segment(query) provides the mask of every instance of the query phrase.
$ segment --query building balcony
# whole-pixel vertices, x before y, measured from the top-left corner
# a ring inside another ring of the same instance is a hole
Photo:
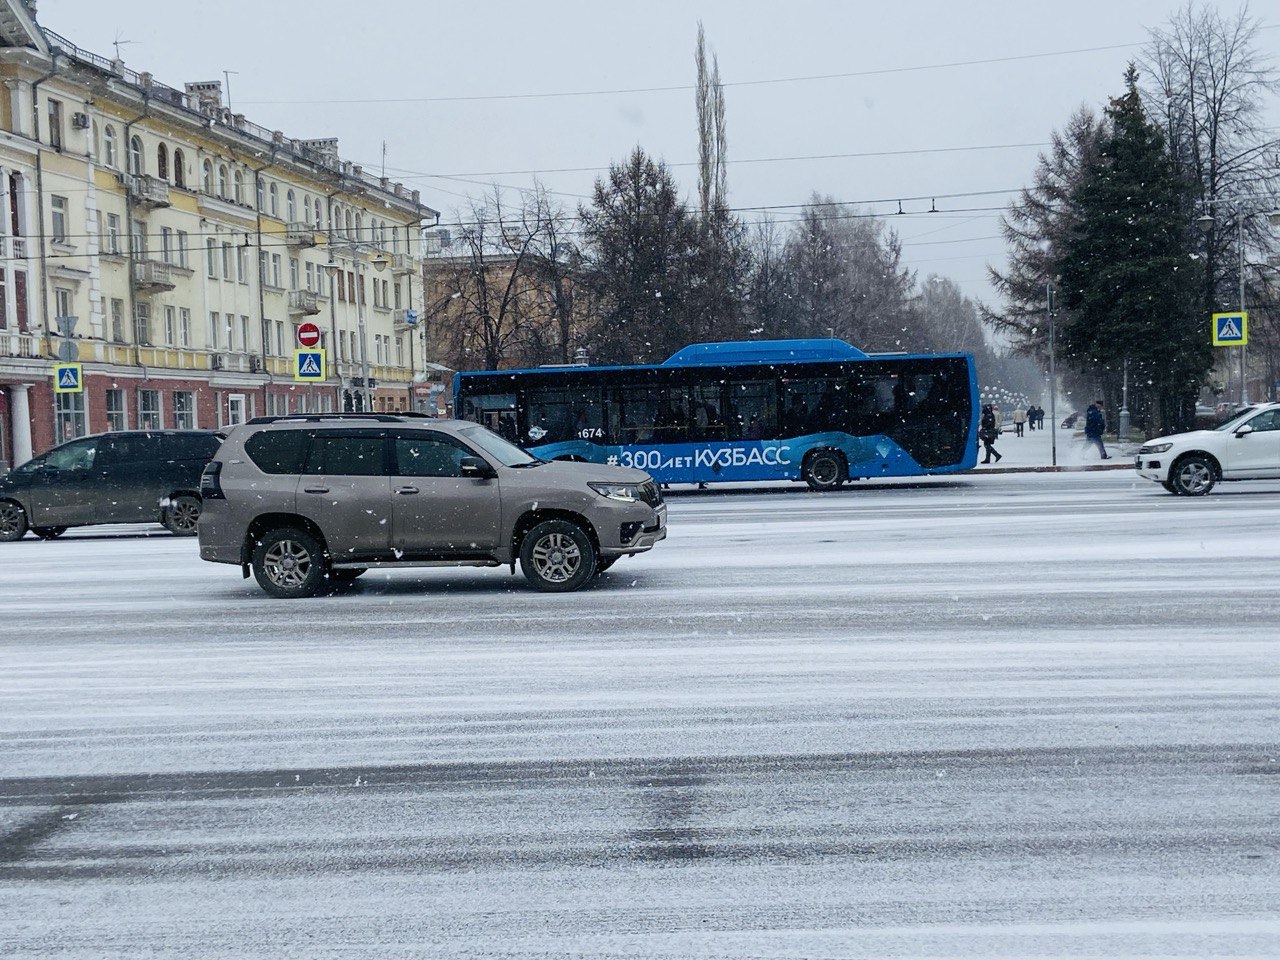
[[[420,312],[410,309],[396,309],[394,312],[394,324],[397,329],[413,327],[417,326],[420,320]]]
[[[130,175],[129,180],[129,191],[135,204],[139,207],[151,209],[171,206],[169,194],[169,184],[163,180],[147,175]]]
[[[148,260],[142,260],[134,262],[133,277],[134,289],[140,292],[161,292],[174,290],[175,286],[170,265],[160,261]]]
[[[288,307],[290,315],[315,315],[320,313],[319,298],[317,293],[306,290],[295,290],[289,292]]]
[[[37,359],[41,357],[41,338],[28,332],[8,329],[0,329],[0,357],[27,359]]]
[[[408,254],[394,254],[392,258],[392,270],[397,274],[410,274],[416,272],[416,267],[414,258]]]
[[[286,226],[286,242],[288,246],[299,248],[308,248],[316,246],[316,237],[314,227],[306,222],[291,221]]]

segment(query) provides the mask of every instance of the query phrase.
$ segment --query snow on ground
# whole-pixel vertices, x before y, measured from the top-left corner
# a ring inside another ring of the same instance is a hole
[[[1175,498],[1126,472],[998,475],[873,484],[826,496],[781,489],[672,496],[670,539],[572,596],[538,594],[503,569],[373,572],[343,594],[295,604],[270,600],[233,568],[200,563],[192,540],[102,530],[0,546],[0,955],[19,957],[448,957],[1260,956],[1280,954],[1280,880],[1275,843],[1280,602],[1270,584],[1279,556],[1280,483],[1225,484],[1206,499]]]

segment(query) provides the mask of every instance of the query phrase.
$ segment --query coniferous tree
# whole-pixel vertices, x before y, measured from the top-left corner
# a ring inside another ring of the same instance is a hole
[[[1068,312],[1059,338],[1064,357],[1114,389],[1125,361],[1130,361],[1131,405],[1153,432],[1184,426],[1211,360],[1204,326],[1196,313],[1191,184],[1175,170],[1162,131],[1146,117],[1137,87],[1137,72],[1131,65],[1125,77],[1126,93],[1112,100],[1107,112],[1110,128],[1096,160],[1090,164],[1072,199],[1076,218],[1060,249],[1061,301]]]

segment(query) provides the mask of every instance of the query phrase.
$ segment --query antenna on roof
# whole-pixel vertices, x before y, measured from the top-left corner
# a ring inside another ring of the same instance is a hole
[[[231,107],[230,81],[229,79],[230,75],[238,75],[238,71],[230,70],[223,70],[225,83],[226,103],[227,110],[230,111]]]
[[[113,45],[115,49],[116,60],[122,60],[120,52],[120,46],[132,45],[136,43],[135,41],[121,39],[122,35],[118,30]]]

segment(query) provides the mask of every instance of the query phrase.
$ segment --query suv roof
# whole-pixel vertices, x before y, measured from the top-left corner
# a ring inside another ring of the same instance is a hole
[[[305,414],[295,414],[255,417],[246,422],[250,425],[296,422],[305,423],[358,420],[381,422],[415,422],[427,419],[434,420],[438,419],[422,413],[413,412],[391,413],[370,413],[333,412],[329,413]]]

